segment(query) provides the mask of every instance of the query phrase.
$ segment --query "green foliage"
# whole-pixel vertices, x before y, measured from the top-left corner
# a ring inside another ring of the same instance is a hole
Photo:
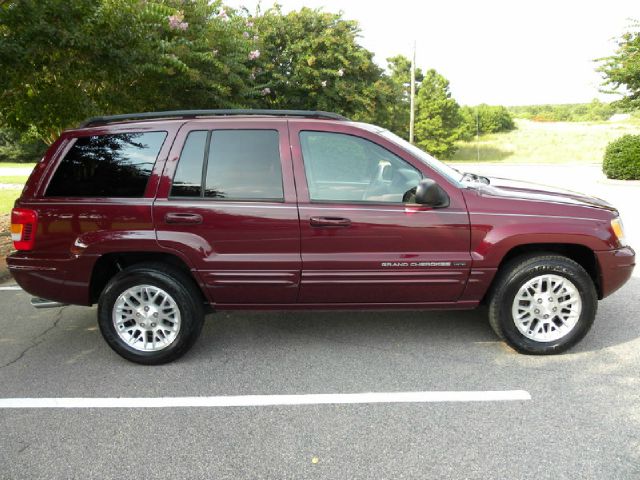
[[[420,89],[417,95],[416,104],[415,139],[417,145],[432,155],[444,158],[450,158],[456,151],[456,141],[462,138],[464,130],[462,117],[458,103],[451,97],[448,80],[431,68],[426,73]]]
[[[409,132],[410,110],[410,88],[411,60],[402,55],[397,55],[387,59],[387,68],[388,74],[383,76],[377,87],[378,92],[387,94],[385,100],[380,103],[381,107],[378,111],[373,123],[383,125],[391,131],[408,140]],[[424,78],[424,74],[420,68],[416,68],[415,72],[416,88],[416,94],[419,92],[420,86]]]
[[[340,15],[307,8],[284,14],[278,6],[251,16],[245,8],[237,11],[224,6],[218,0],[11,0],[0,3],[0,123],[4,137],[0,138],[0,158],[7,160],[32,160],[42,144],[30,143],[33,137],[50,144],[64,130],[93,115],[194,108],[286,108],[336,111],[356,120],[379,124],[406,138],[408,134],[410,61],[402,55],[388,58],[388,73],[373,63],[373,54],[358,44],[359,28],[356,21],[347,21]],[[434,154],[450,155],[453,150],[452,142],[462,134],[460,110],[448,91],[448,82],[434,71],[425,75],[416,68],[418,121],[416,139]]]
[[[626,135],[614,141],[609,144],[606,149],[603,162],[603,171],[608,178],[627,180],[640,180],[640,135]]]
[[[503,106],[491,106],[486,104],[482,104],[475,107],[465,106],[461,108],[461,114],[463,118],[464,130],[464,138],[467,139],[471,138],[475,135],[510,131],[516,128],[515,123],[508,109]]]
[[[625,97],[620,106],[634,109],[640,107],[640,22],[636,21],[631,26],[629,31],[624,33],[617,41],[618,47],[615,54],[609,57],[598,59],[601,64],[598,70],[604,74],[605,85],[607,93],[622,93]]]
[[[236,17],[225,20],[216,15],[220,9],[219,2],[168,0],[159,1],[111,0],[14,0],[0,8],[0,69],[4,72],[0,79],[0,113],[5,124],[21,132],[30,130],[50,144],[61,131],[94,114],[122,113],[128,111],[174,108],[234,106],[243,92],[246,68],[243,62],[248,48],[239,30]]]
[[[595,98],[591,103],[577,104],[534,105],[510,107],[508,109],[514,117],[519,118],[542,122],[575,122],[598,121],[606,120],[619,110],[614,104],[602,102]]]
[[[249,36],[259,35],[257,49],[260,53],[253,63],[255,105],[260,107],[304,109],[334,111],[360,120],[370,120],[378,104],[376,84],[381,78],[382,71],[372,60],[372,53],[357,44],[359,29],[357,22],[343,20],[341,15],[305,8],[285,14],[276,7],[266,11],[263,15],[254,18],[255,30],[247,29]]]
[[[0,126],[0,162],[14,162],[19,163],[38,161],[46,149],[46,144],[40,140],[30,138],[26,136],[22,136],[16,132],[5,127]]]

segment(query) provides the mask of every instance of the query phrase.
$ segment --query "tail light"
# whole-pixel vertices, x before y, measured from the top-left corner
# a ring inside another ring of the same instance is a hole
[[[13,208],[11,216],[11,237],[14,243],[14,248],[17,250],[31,250],[34,248],[37,223],[37,212],[33,210],[20,208]]]

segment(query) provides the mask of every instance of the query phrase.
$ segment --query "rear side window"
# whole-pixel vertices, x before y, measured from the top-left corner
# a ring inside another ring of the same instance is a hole
[[[200,197],[224,200],[255,200],[282,201],[284,196],[278,132],[274,130],[215,130],[210,132],[194,131],[189,134],[182,151],[173,181],[171,192],[171,197]]]
[[[74,144],[60,163],[46,191],[47,197],[142,197],[157,157],[168,132],[127,133],[84,137],[77,138]]]
[[[282,176],[280,158],[278,132],[270,130],[220,130],[212,132],[207,167],[205,197],[234,200],[249,199],[282,200],[283,196]]]

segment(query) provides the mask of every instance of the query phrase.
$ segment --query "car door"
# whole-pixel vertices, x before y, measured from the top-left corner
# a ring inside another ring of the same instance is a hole
[[[469,220],[461,192],[435,172],[390,141],[346,122],[290,120],[290,131],[299,209],[301,234],[302,274],[299,301],[304,304],[414,304],[455,302],[461,295],[468,277],[471,263],[469,251]],[[450,206],[436,209],[409,203],[412,189],[423,177],[429,177],[441,184],[450,197]]]
[[[218,305],[234,306],[296,303],[301,265],[299,235],[299,226],[286,120],[278,119],[253,120],[230,118],[221,120],[196,120],[187,123],[178,134],[163,173],[153,210],[158,242],[164,247],[187,257],[204,285],[211,300]]]

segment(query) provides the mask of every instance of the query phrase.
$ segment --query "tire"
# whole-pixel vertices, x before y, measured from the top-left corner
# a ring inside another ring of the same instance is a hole
[[[197,286],[189,276],[178,270],[159,263],[145,263],[135,265],[120,272],[111,279],[101,294],[98,304],[98,322],[102,335],[110,347],[121,356],[130,361],[147,365],[155,365],[167,363],[177,359],[183,355],[193,346],[201,331],[204,319],[203,301]]]
[[[564,352],[576,344],[587,334],[595,318],[598,299],[594,283],[582,266],[567,257],[551,254],[539,254],[516,258],[502,268],[494,285],[489,304],[489,323],[499,337],[520,353],[538,355],[546,355]]]

